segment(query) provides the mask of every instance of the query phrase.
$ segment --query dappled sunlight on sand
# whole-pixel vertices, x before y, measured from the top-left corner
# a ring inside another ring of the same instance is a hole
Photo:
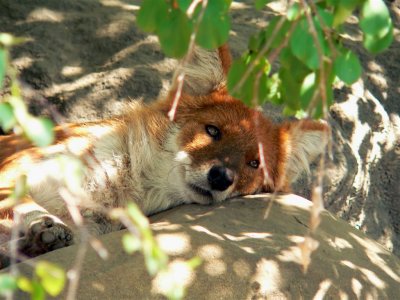
[[[361,267],[349,261],[344,260],[344,261],[339,262],[343,265],[353,270],[358,271],[360,272],[361,276],[363,279],[368,281],[374,285],[372,286],[374,286],[380,289],[383,289],[387,287],[384,281],[381,280],[376,274],[376,273],[366,268]]]
[[[365,253],[372,263],[378,267],[394,280],[400,283],[400,276],[395,273],[392,268],[395,268],[398,272],[400,269],[399,265],[395,266],[391,265],[390,267],[387,263],[379,254],[383,255],[387,255],[387,253],[373,241],[368,239],[363,239],[352,233],[349,235],[354,238],[357,242],[365,248]]]
[[[281,280],[282,282],[281,273],[279,268],[279,264],[273,260],[269,260],[262,258],[257,264],[254,276],[252,278],[253,285],[257,285],[259,295],[267,295],[273,293],[280,290]]]
[[[187,234],[183,233],[176,233],[172,234],[161,234],[156,237],[156,239],[160,247],[169,255],[181,255],[189,252],[190,250],[190,238]]]

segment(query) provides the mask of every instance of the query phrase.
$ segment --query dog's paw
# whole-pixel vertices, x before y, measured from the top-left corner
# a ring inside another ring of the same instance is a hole
[[[73,244],[73,233],[66,225],[56,218],[52,216],[46,215],[47,216],[42,216],[34,220],[30,223],[26,232],[22,233],[23,237],[18,241],[18,250],[27,256],[32,257],[57,249],[65,247]]]

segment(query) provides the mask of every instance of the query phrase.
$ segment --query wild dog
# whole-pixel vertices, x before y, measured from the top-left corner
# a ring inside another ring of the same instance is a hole
[[[305,170],[309,169],[309,163],[324,150],[324,143],[328,128],[324,123],[308,120],[297,121],[274,124],[258,111],[247,107],[240,101],[230,96],[222,80],[230,66],[230,56],[226,47],[221,47],[217,54],[196,54],[192,68],[186,70],[189,79],[208,78],[208,91],[200,96],[202,87],[187,84],[186,89],[193,93],[182,93],[174,120],[170,121],[167,115],[174,99],[174,93],[149,105],[138,103],[132,105],[123,115],[105,120],[60,126],[55,129],[56,140],[53,145],[42,148],[35,147],[21,137],[14,134],[0,137],[0,200],[9,197],[17,178],[22,175],[26,176],[29,192],[14,208],[4,208],[1,212],[0,232],[4,240],[9,240],[14,216],[19,214],[23,233],[17,249],[26,256],[33,257],[52,250],[70,245],[74,242],[73,223],[64,198],[66,184],[59,171],[58,155],[69,154],[79,158],[86,166],[78,206],[87,226],[93,234],[103,234],[120,229],[121,225],[110,221],[105,212],[117,207],[123,207],[130,201],[134,201],[147,216],[184,203],[213,204],[233,197],[264,192],[288,191],[291,183]],[[205,70],[212,71],[214,75],[207,74]]]

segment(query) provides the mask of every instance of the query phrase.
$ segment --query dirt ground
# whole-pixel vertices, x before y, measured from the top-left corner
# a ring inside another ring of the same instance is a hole
[[[37,114],[48,114],[58,122],[90,120],[106,117],[120,112],[126,103],[139,100],[151,101],[167,91],[176,61],[165,57],[158,46],[156,38],[140,31],[134,24],[139,1],[107,0],[54,1],[46,0],[17,1],[13,0],[0,0],[0,31],[30,38],[29,42],[14,48],[12,59],[20,74],[25,96],[32,111]],[[334,142],[333,161],[328,165],[325,186],[325,203],[327,209],[348,221],[355,227],[366,232],[396,254],[400,255],[400,79],[400,36],[399,32],[400,14],[400,1],[387,1],[395,26],[395,39],[389,50],[377,56],[369,55],[361,46],[361,37],[354,20],[350,20],[348,27],[350,33],[344,37],[347,44],[360,55],[365,72],[362,79],[351,87],[338,86],[335,92],[335,104],[331,107],[329,121],[332,125]],[[234,56],[238,56],[246,47],[249,36],[265,25],[270,17],[280,9],[279,5],[270,4],[264,11],[255,11],[251,0],[232,4],[232,28],[229,41]],[[310,181],[304,179],[294,187],[296,193],[308,197],[310,189],[303,186]],[[282,120],[278,107],[267,106],[265,112],[275,120]]]

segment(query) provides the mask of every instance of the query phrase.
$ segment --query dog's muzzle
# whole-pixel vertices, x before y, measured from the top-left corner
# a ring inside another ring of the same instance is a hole
[[[233,184],[234,180],[234,173],[231,169],[221,166],[213,166],[209,171],[207,177],[207,179],[209,183],[212,190],[223,191],[224,191]]]

